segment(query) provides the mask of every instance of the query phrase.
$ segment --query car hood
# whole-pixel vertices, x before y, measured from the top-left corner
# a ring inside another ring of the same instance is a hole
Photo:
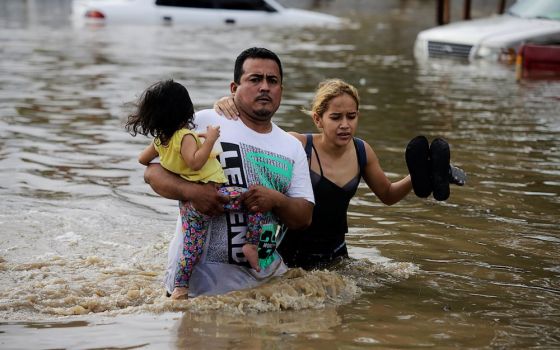
[[[437,27],[423,31],[417,36],[421,39],[435,41],[450,42],[468,45],[477,45],[484,44],[490,46],[501,46],[511,43],[516,43],[524,41],[525,39],[551,35],[556,33],[560,40],[560,21],[540,19],[531,19],[515,17],[510,15],[503,15],[468,21],[463,21]]]

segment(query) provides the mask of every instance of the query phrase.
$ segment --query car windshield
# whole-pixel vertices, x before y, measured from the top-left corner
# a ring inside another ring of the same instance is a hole
[[[538,18],[556,20],[560,20],[560,0],[518,0],[513,6],[508,9],[507,13],[514,16],[525,18]]]

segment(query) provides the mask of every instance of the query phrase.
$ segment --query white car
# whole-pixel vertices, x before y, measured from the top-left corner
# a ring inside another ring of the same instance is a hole
[[[238,26],[298,26],[320,26],[339,25],[343,22],[340,18],[326,14],[299,9],[286,8],[273,0],[73,0],[72,17],[77,23],[128,24],[137,24],[144,25],[163,24],[205,26],[233,25]]]
[[[482,19],[456,22],[423,31],[418,34],[414,47],[414,53],[417,58],[455,58],[473,61],[480,59],[487,60],[512,62],[520,45],[527,43],[544,44],[560,44],[560,0],[518,0],[505,14]]]

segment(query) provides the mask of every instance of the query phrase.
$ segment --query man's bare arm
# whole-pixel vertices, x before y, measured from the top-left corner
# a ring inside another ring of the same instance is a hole
[[[183,179],[179,176],[165,169],[158,163],[147,165],[144,175],[145,182],[149,184],[155,192],[165,198],[185,201],[189,201],[193,204],[194,208],[202,213],[213,216],[223,213],[223,204],[228,202],[228,198],[220,195],[213,184],[199,184],[190,182]]]
[[[278,202],[273,211],[286,226],[291,229],[304,229],[310,225],[312,221],[312,216],[314,204],[302,198],[293,198],[282,195],[284,198]]]

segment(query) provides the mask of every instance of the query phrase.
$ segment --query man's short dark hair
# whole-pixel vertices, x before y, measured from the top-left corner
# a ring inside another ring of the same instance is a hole
[[[239,54],[235,62],[234,71],[234,81],[236,84],[240,84],[240,80],[243,73],[243,66],[244,62],[248,59],[269,59],[274,60],[277,64],[279,68],[280,76],[280,80],[283,81],[283,72],[281,62],[278,56],[273,52],[265,48],[253,47],[243,51],[243,52]]]

